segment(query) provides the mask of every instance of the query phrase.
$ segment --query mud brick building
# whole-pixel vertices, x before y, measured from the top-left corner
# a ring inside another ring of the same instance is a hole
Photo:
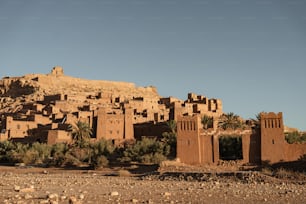
[[[303,155],[306,154],[306,144],[288,144],[285,139],[282,113],[261,113],[260,128],[256,129],[236,130],[221,130],[216,127],[208,130],[204,130],[201,123],[201,115],[187,116],[179,116],[177,123],[177,157],[184,163],[197,165],[200,164],[217,164],[220,160],[220,137],[225,136],[237,136],[241,137],[242,161],[244,163],[262,163],[260,162],[274,163],[286,161],[294,161],[298,159]]]

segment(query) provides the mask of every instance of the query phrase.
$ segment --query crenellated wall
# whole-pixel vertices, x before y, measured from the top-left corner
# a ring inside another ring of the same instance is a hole
[[[240,135],[242,139],[242,153],[243,157],[241,161],[243,163],[276,163],[286,161],[293,161],[297,160],[306,154],[306,144],[288,144],[285,139],[282,113],[261,113],[260,128],[253,130],[249,129],[243,130],[222,130],[218,129],[216,130],[212,129],[206,130],[202,129],[200,121],[200,114],[192,116],[179,116],[177,126],[178,130],[177,135],[177,156],[183,163],[194,164],[199,164],[216,163],[220,160],[219,155],[219,137],[223,135],[227,136],[236,135],[234,136]]]

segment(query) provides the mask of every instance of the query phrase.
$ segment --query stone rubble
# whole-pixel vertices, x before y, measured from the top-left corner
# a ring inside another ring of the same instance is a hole
[[[200,178],[205,177],[205,179],[195,179],[191,174],[187,176],[182,174],[176,176],[149,175],[141,177],[123,177],[105,176],[98,171],[93,174],[78,172],[68,172],[62,171],[45,174],[33,173],[29,174],[19,173],[8,173],[0,171],[0,199],[1,203],[36,203],[45,204],[50,203],[54,204],[61,203],[79,204],[84,203],[204,203],[244,203],[306,203],[306,183],[296,182],[285,180],[279,180],[267,179],[255,172],[243,178],[226,177],[216,176],[205,176],[199,173],[194,176]]]

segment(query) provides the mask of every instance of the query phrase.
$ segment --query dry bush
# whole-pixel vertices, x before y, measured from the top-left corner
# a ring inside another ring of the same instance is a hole
[[[92,164],[95,170],[96,169],[102,168],[108,166],[109,161],[108,161],[107,157],[103,156],[105,155],[101,155],[97,157],[96,157],[94,161],[93,160]]]
[[[265,167],[266,168],[262,168],[261,171],[262,173],[269,176],[273,176],[273,170],[269,168]]]
[[[294,177],[295,172],[287,170],[283,168],[279,168],[275,170],[275,175],[277,178],[284,179],[290,178]]]
[[[131,174],[128,170],[124,170],[122,169],[117,172],[118,173],[117,176],[122,177],[130,177],[131,175]]]

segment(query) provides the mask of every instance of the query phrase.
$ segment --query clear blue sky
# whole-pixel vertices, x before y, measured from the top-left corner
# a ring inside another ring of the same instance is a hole
[[[226,0],[222,1],[208,0],[81,0],[0,0],[0,76],[18,76],[30,73],[48,73],[54,65],[63,66],[65,73],[72,76],[90,79],[99,79],[134,82],[139,86],[155,85],[162,96],[173,96],[183,99],[191,92],[222,99],[224,111],[238,114],[245,118],[249,118],[262,111],[283,112],[286,125],[306,130],[306,0]]]

